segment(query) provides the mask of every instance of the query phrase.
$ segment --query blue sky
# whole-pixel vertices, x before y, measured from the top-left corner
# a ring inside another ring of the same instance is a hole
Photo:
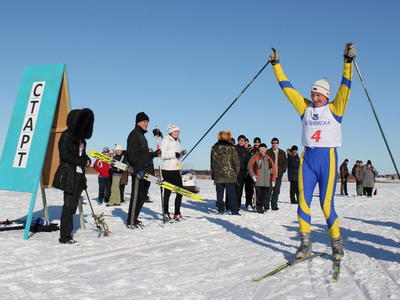
[[[396,86],[400,85],[400,45],[398,12],[400,8],[399,1],[235,1],[159,1],[2,1],[0,8],[0,90],[0,149],[2,149],[24,66],[59,63],[66,63],[73,108],[89,107],[96,113],[94,136],[88,142],[88,148],[101,150],[103,146],[112,146],[116,143],[126,144],[126,138],[133,127],[136,113],[144,110],[150,117],[150,130],[157,125],[165,132],[168,123],[177,123],[182,129],[181,136],[183,147],[189,150],[262,66],[272,46],[278,47],[283,68],[295,87],[304,95],[308,97],[311,84],[318,78],[327,77],[334,95],[341,80],[343,47],[347,41],[355,42],[358,53],[358,62],[396,160],[400,164],[400,145],[398,120],[400,115],[399,95]],[[273,136],[279,137],[282,149],[301,142],[301,131],[299,118],[279,88],[271,68],[267,67],[257,80],[187,159],[185,166],[208,170],[210,146],[215,143],[218,130],[232,130],[234,137],[244,133],[252,141],[256,135],[268,143]],[[370,159],[381,173],[394,173],[394,169],[359,81],[354,72],[351,98],[343,122],[343,145],[339,152],[339,160],[350,159],[351,164],[357,159]],[[154,147],[155,142],[150,132],[147,136],[150,146]]]

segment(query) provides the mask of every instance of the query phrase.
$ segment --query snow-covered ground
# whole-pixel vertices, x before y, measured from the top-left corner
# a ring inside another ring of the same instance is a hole
[[[296,206],[289,203],[288,182],[283,183],[278,211],[269,212],[263,215],[247,211],[242,212],[242,216],[214,215],[215,195],[213,181],[199,180],[200,194],[207,199],[205,203],[199,203],[184,199],[182,213],[187,219],[183,222],[163,225],[160,219],[160,199],[158,186],[152,186],[150,192],[153,203],[146,203],[141,215],[146,228],[142,230],[128,230],[125,226],[128,204],[117,207],[94,206],[96,213],[104,212],[112,234],[98,239],[88,205],[83,205],[87,223],[86,230],[79,230],[79,216],[75,218],[76,231],[75,238],[80,243],[73,245],[59,245],[58,240],[59,232],[33,234],[28,241],[22,239],[22,231],[0,232],[0,299],[7,299],[347,299],[400,299],[400,239],[399,204],[400,184],[377,184],[378,195],[370,199],[363,197],[336,197],[336,208],[340,217],[346,252],[342,265],[340,281],[334,284],[330,282],[332,264],[328,257],[322,257],[294,266],[260,282],[252,282],[252,278],[267,273],[292,257],[298,245],[297,231]],[[27,211],[30,194],[5,191],[0,191],[1,219],[25,217]],[[330,252],[324,219],[320,209],[318,199],[314,199],[312,208],[313,216],[313,250]],[[58,220],[62,203],[62,192],[55,190],[46,190],[51,220]],[[95,175],[88,175],[90,197],[97,198],[97,179]],[[41,198],[38,194],[35,216],[42,216]],[[355,184],[349,184],[349,191],[355,191]]]

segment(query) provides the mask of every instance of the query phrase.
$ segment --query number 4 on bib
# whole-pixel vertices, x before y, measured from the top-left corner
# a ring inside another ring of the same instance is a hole
[[[319,141],[321,138],[321,130],[317,130],[311,137],[311,139],[315,140],[315,142],[319,142]]]

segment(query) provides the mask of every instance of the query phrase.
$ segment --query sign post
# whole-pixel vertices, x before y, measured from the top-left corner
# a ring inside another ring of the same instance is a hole
[[[24,239],[28,239],[32,216],[35,205],[39,184],[41,185],[45,216],[48,215],[44,188],[50,187],[58,164],[58,141],[62,132],[66,127],[66,120],[70,107],[70,103],[65,65],[61,64],[27,67],[25,68],[21,84],[18,93],[0,161],[0,190],[7,190],[32,193],[31,199],[28,211],[24,234]]]

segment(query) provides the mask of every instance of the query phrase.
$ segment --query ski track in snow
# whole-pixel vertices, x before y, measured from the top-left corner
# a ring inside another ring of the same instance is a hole
[[[336,197],[336,206],[340,219],[345,248],[345,257],[341,264],[340,281],[332,284],[332,262],[329,256],[317,257],[312,260],[292,266],[271,277],[255,283],[252,278],[269,272],[293,257],[298,245],[296,206],[289,204],[289,184],[284,182],[281,189],[280,210],[261,215],[250,211],[242,211],[242,216],[220,215],[215,214],[215,191],[212,181],[199,180],[200,192],[206,199],[206,203],[197,203],[184,198],[182,213],[186,219],[181,222],[163,224],[160,218],[160,199],[158,186],[151,186],[150,195],[154,202],[145,204],[141,216],[146,229],[128,230],[124,224],[127,214],[128,202],[119,207],[100,206],[92,200],[96,214],[104,212],[106,221],[112,232],[109,237],[98,237],[88,204],[83,206],[87,230],[79,230],[79,216],[75,216],[75,237],[80,243],[73,245],[58,245],[58,232],[33,234],[28,241],[22,239],[23,231],[0,232],[0,248],[3,258],[1,263],[0,284],[1,299],[154,299],[182,298],[187,299],[385,299],[400,299],[400,225],[398,219],[398,204],[399,184],[377,184],[379,194],[371,199],[360,197]],[[2,204],[1,219],[14,219],[26,216],[30,198],[30,194],[5,191],[0,191],[0,200]],[[319,206],[319,199],[315,197],[312,205],[313,247],[314,252],[331,252],[324,218]],[[62,192],[55,190],[47,190],[50,218],[58,223],[62,202]],[[90,197],[97,198],[97,177],[89,174],[88,179]],[[35,217],[42,216],[41,196],[39,192],[36,205]],[[349,183],[349,191],[355,190],[354,184]],[[173,211],[174,194],[169,204]],[[130,188],[129,184],[125,192],[129,198]]]

